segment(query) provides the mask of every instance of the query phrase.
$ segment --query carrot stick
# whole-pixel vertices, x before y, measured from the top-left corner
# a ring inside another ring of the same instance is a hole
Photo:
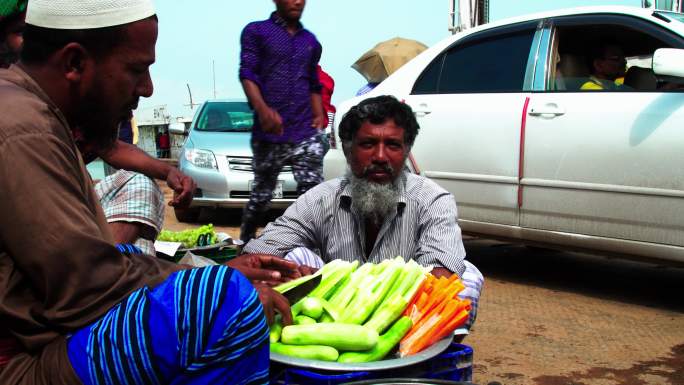
[[[417,300],[416,305],[417,306],[419,310],[423,308],[427,302],[429,298],[429,295],[426,293],[422,293],[419,299]]]
[[[406,336],[401,340],[399,348],[400,356],[403,357],[413,353],[410,353],[413,349],[414,344],[417,342],[419,338],[423,335],[439,321],[439,315],[433,315],[421,328],[418,332],[411,336]]]
[[[469,315],[469,309],[463,308],[438,332],[434,334],[428,345],[431,345],[440,340],[446,337],[453,332],[466,321]]]
[[[451,285],[450,292],[453,293],[452,298],[457,298],[457,296],[465,287],[461,280],[457,280],[459,281],[456,281]]]
[[[425,313],[427,313],[439,303],[445,301],[449,296],[447,295],[449,287],[447,286],[442,288],[431,294],[428,301],[420,310]]]
[[[457,300],[452,300],[447,303],[443,313],[429,317],[432,319],[437,316],[437,321],[428,323],[426,322],[419,332],[416,332],[415,337],[411,339],[412,343],[408,344],[405,351],[408,355],[414,354],[422,350],[429,345],[436,332],[439,333],[442,329],[451,319],[454,316],[459,304]]]
[[[424,324],[428,322],[431,317],[436,314],[438,315],[446,305],[446,302],[442,302],[437,306],[432,309],[430,313],[419,313],[419,316],[414,323],[414,325],[409,331],[404,338],[408,338],[422,328]]]

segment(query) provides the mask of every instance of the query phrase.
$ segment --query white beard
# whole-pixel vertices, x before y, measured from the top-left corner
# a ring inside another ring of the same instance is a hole
[[[349,170],[347,170],[347,177],[350,183],[352,200],[353,204],[364,219],[370,220],[377,226],[381,225],[386,217],[396,209],[399,192],[398,184],[400,179],[401,173],[391,183],[383,184],[375,183],[362,178],[357,177]]]

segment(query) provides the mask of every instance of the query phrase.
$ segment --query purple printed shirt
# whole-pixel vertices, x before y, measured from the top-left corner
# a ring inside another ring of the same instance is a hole
[[[241,37],[241,60],[239,74],[240,80],[247,79],[257,84],[267,105],[277,110],[283,120],[283,136],[263,133],[256,113],[253,131],[253,139],[276,143],[298,143],[311,137],[317,133],[317,129],[311,126],[313,117],[311,93],[320,93],[321,89],[316,67],[320,58],[322,48],[315,36],[300,24],[297,32],[293,36],[287,31],[285,21],[274,11],[269,19],[250,23],[243,29]]]

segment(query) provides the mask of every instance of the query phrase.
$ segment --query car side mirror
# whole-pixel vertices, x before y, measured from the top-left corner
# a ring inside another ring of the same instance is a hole
[[[664,48],[655,50],[653,57],[652,68],[654,72],[658,76],[660,80],[679,83],[684,83],[684,49]]]
[[[169,123],[169,132],[170,134],[181,135],[187,135],[187,132],[185,124],[181,122],[177,122],[173,123]]]

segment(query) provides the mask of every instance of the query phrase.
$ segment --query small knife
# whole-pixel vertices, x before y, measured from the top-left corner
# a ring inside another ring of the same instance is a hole
[[[306,296],[312,291],[320,284],[322,276],[321,274],[312,274],[310,279],[302,283],[281,293],[286,297],[291,305],[293,305]]]

